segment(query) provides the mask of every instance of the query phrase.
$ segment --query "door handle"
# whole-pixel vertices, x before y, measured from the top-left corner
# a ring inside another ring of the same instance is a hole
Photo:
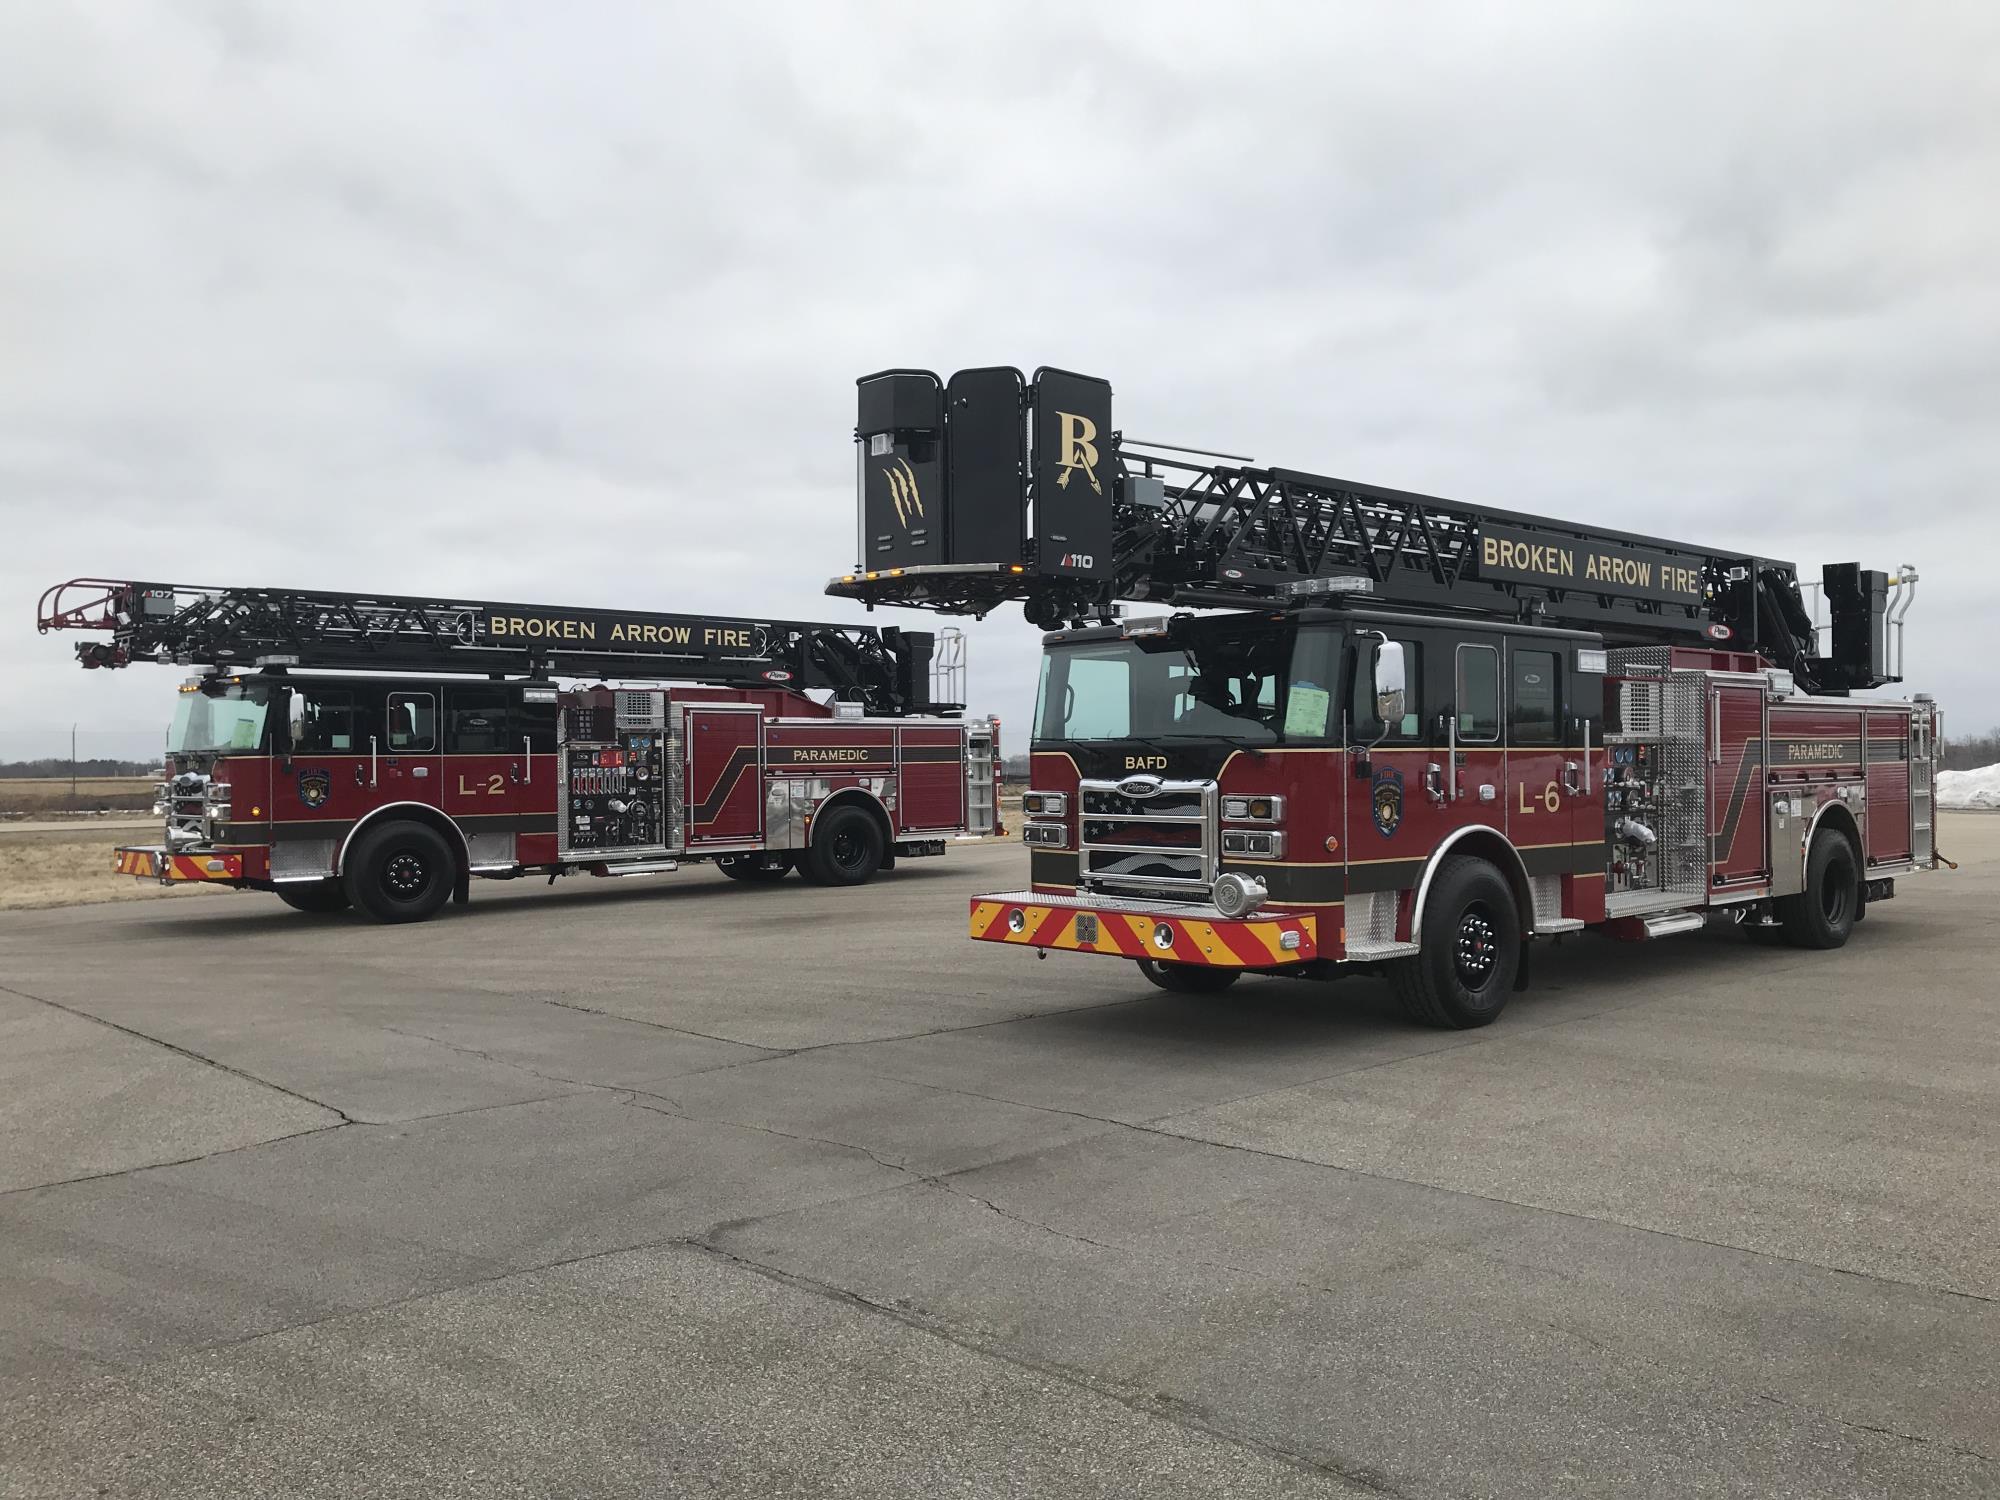
[[[1446,800],[1443,788],[1443,768],[1436,762],[1426,765],[1423,778],[1424,789],[1430,801],[1435,805],[1442,806]]]
[[[1572,795],[1578,795],[1581,791],[1579,776],[1579,764],[1574,761],[1567,761],[1564,768],[1563,783],[1565,791]]]

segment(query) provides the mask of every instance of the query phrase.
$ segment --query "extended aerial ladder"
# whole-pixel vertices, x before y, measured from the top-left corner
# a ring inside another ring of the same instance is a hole
[[[859,381],[860,560],[826,591],[863,601],[982,616],[1005,602],[1020,601],[1029,623],[1047,628],[1113,618],[1120,599],[1194,607],[1272,607],[1359,589],[1384,603],[1599,631],[1610,644],[1703,645],[1760,654],[1814,693],[1837,695],[1901,680],[1901,623],[1914,597],[1914,568],[1893,577],[1848,563],[1828,565],[1814,590],[1832,618],[1822,627],[1807,608],[1793,563],[1338,479],[1125,436],[1112,426],[1109,383],[1045,367],[1030,382],[1010,367],[960,371],[947,382],[926,371],[890,370]]]
[[[718,685],[826,690],[875,714],[955,713],[963,704],[932,702],[932,658],[937,638],[932,632],[753,618],[569,608],[463,599],[81,579],[48,588],[38,606],[37,629],[102,631],[110,639],[78,643],[77,654],[85,668],[115,668],[142,661],[236,669],[263,667],[585,678],[669,679]]]

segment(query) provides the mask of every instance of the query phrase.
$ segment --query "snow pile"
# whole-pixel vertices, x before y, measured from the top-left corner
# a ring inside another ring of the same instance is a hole
[[[1944,770],[1937,774],[1935,787],[1937,806],[1942,809],[2000,809],[2000,763],[1965,771]]]

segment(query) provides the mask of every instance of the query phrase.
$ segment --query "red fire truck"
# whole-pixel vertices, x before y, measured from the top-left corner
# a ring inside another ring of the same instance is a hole
[[[706,859],[740,882],[772,883],[793,869],[821,885],[859,885],[903,858],[942,854],[950,836],[997,831],[997,721],[962,718],[963,654],[940,662],[931,632],[419,598],[78,580],[47,591],[38,614],[39,629],[97,629],[111,638],[78,646],[86,668],[144,660],[208,666],[181,686],[158,803],[164,841],[116,851],[119,872],[164,883],[196,881],[271,892],[302,912],[357,909],[382,922],[419,920],[468,895],[470,878],[648,875]],[[946,632],[947,653],[962,653],[962,637]]]
[[[1246,973],[1315,977],[1362,965],[1384,971],[1413,1019],[1454,1028],[1486,1024],[1527,981],[1532,941],[1590,928],[1629,940],[1689,932],[1722,918],[1815,948],[1837,948],[1902,874],[1937,865],[1932,794],[1939,715],[1929,699],[1854,698],[1901,678],[1902,628],[1917,580],[1835,564],[1803,590],[1792,564],[1338,480],[1130,438],[1113,430],[1109,384],[1065,372],[980,369],[951,377],[893,370],[861,381],[861,566],[828,586],[845,598],[979,615],[1013,599],[1047,634],[1024,814],[1032,884],[971,900],[973,938],[1124,958],[1169,991],[1220,992]],[[1185,607],[1155,618],[1121,618],[1119,599]],[[911,494],[926,498],[923,527],[909,525]]]

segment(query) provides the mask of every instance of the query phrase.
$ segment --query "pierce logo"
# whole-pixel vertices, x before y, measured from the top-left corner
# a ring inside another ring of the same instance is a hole
[[[1731,639],[1734,633],[1730,626],[1720,623],[1713,623],[1706,628],[1706,632],[1710,638],[1719,641],[1725,641]]]

